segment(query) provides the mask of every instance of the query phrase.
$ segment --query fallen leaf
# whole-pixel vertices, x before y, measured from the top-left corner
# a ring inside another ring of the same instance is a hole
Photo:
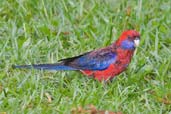
[[[82,107],[74,108],[72,109],[71,114],[123,114],[120,112],[113,112],[106,110],[101,110],[95,109],[97,108],[93,105],[89,105],[88,108],[83,109]]]
[[[69,35],[71,33],[69,32],[61,32],[62,35]]]
[[[132,15],[131,14],[131,7],[129,5],[126,10],[127,17],[128,16]]]
[[[52,101],[52,98],[50,94],[46,92],[45,95],[47,98],[49,103],[53,102]]]
[[[0,114],[8,114],[5,112],[0,112]]]
[[[168,105],[171,104],[171,94],[167,94],[167,96],[166,94],[164,98],[158,98],[158,101]]]
[[[158,96],[156,92],[154,90],[150,90],[147,92],[153,95],[154,95],[157,100],[158,101],[165,104],[169,104],[167,105],[171,104],[171,93],[166,94],[164,97]]]

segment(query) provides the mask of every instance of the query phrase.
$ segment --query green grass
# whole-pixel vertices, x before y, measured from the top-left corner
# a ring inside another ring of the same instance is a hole
[[[65,114],[70,113],[71,109],[80,106],[85,107],[90,104],[92,104],[101,110],[110,110],[115,112],[120,111],[126,114],[167,114],[171,113],[171,14],[171,0],[153,0],[149,1],[141,0],[134,1],[120,0],[39,0],[35,1],[31,0],[0,0],[0,112],[15,113],[56,113]],[[84,76],[78,72],[52,72],[35,70],[11,69],[13,64],[49,63],[53,63],[62,58],[78,55],[96,48],[103,47],[110,44],[118,38],[122,31],[128,29],[137,29],[141,34],[141,43],[127,71],[114,79],[112,83],[104,84]],[[45,93],[49,93],[54,99],[49,103]]]

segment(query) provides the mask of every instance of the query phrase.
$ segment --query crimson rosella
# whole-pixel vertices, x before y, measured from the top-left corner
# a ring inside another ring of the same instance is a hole
[[[30,69],[32,68],[36,69],[49,70],[58,70],[56,71],[63,70],[75,70],[80,71],[84,74],[88,76],[93,77],[98,80],[100,81],[102,80],[106,80],[111,79],[125,70],[128,66],[130,62],[136,47],[139,45],[140,38],[140,34],[137,31],[133,30],[128,30],[123,32],[118,40],[109,46],[91,51],[78,56],[73,57],[59,60],[59,62],[58,63],[50,64],[41,64],[25,65],[13,66],[16,68],[26,68]]]

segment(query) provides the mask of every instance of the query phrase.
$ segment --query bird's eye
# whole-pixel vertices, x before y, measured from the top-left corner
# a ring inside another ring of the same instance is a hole
[[[136,37],[135,40],[140,40],[140,37]]]
[[[131,39],[131,36],[126,37],[129,39]]]

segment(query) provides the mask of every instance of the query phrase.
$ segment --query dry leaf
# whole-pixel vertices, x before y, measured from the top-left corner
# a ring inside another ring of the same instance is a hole
[[[171,104],[171,94],[167,94],[164,98],[158,98],[158,101],[168,105]]]
[[[0,114],[8,114],[5,112],[0,112]]]
[[[126,15],[129,16],[131,15],[131,7],[129,5],[126,10]]]
[[[76,108],[72,109],[71,113],[74,114],[123,114],[120,112],[113,112],[105,110],[101,110],[95,109],[97,108],[93,105],[89,105],[88,108],[84,109],[81,107]]]
[[[53,102],[52,101],[52,98],[50,94],[49,93],[45,93],[45,95],[47,98],[49,103]]]

